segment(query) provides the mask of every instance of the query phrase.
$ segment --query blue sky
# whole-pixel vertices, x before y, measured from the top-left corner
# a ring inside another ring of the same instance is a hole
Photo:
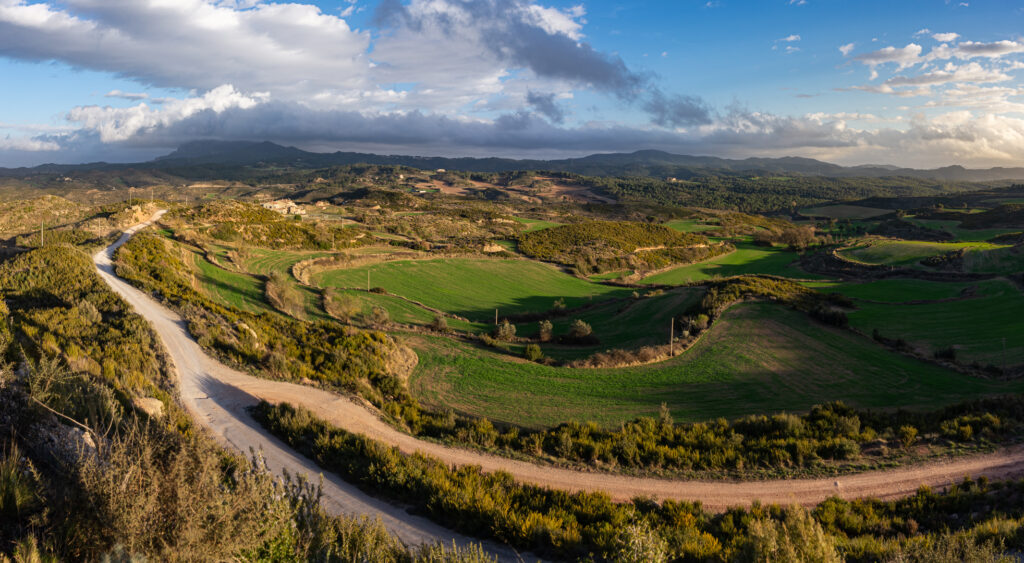
[[[251,0],[70,0],[43,2],[0,0],[0,166],[32,165],[46,162],[125,161],[151,158],[194,138],[270,140],[312,149],[448,155],[550,157],[654,148],[675,152],[733,157],[801,155],[845,164],[886,163],[924,167],[960,164],[972,167],[1024,165],[1024,5],[1014,2],[788,0],[581,2],[514,0],[368,0],[280,3]]]

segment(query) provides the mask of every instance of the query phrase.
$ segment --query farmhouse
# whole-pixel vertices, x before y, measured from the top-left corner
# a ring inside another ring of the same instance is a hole
[[[291,200],[285,199],[263,203],[262,205],[266,208],[286,215],[302,215],[306,214],[306,210]]]

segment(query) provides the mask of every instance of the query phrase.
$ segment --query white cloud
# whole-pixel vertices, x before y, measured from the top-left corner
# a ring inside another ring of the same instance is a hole
[[[914,86],[937,85],[955,82],[964,83],[987,83],[1008,81],[1012,77],[1002,72],[985,68],[973,62],[959,67],[951,63],[947,64],[944,69],[926,73],[911,77],[903,76],[896,76],[887,80],[885,84],[889,86]]]
[[[898,48],[892,46],[883,48],[879,50],[859,55],[853,59],[873,67],[889,63],[895,63],[898,71],[919,63],[922,50],[921,46],[914,43],[910,43],[904,47]]]
[[[799,41],[801,40],[801,36],[797,34],[792,34],[785,37],[778,40],[778,41],[787,42],[792,42]]]
[[[998,58],[1006,55],[1018,53],[1024,53],[1024,43],[1006,40],[989,43],[985,43],[968,41],[959,43],[953,52],[953,56],[963,59],[967,59],[978,57]]]
[[[49,152],[61,150],[61,145],[55,141],[43,139],[20,137],[13,137],[9,135],[0,138],[0,150],[5,151],[38,152]]]
[[[102,142],[116,142],[127,141],[149,130],[171,126],[202,112],[209,111],[216,115],[232,108],[249,109],[269,99],[269,94],[259,94],[248,96],[241,94],[232,85],[223,85],[208,92],[202,96],[166,102],[162,108],[154,109],[143,103],[127,108],[119,108],[95,106],[83,106],[72,109],[68,115],[68,120],[81,126],[83,130],[96,132]]]
[[[957,33],[948,32],[950,33],[936,33],[931,36],[937,41],[944,42],[950,42],[955,40],[961,36]]]
[[[844,45],[839,46],[838,49],[844,57],[849,55],[855,48],[855,43],[851,42]]]
[[[145,93],[135,93],[123,92],[120,90],[115,89],[110,91],[104,95],[104,97],[111,98],[119,98],[134,101],[147,99],[151,96]]]

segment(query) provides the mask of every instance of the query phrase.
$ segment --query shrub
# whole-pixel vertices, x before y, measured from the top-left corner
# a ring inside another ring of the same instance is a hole
[[[571,325],[568,334],[569,338],[576,340],[582,340],[592,335],[592,327],[587,323],[579,319],[574,319]]]
[[[819,523],[813,519],[805,509],[797,506],[791,506],[786,511],[783,520],[757,519],[750,523],[741,560],[756,562],[792,562],[839,563],[843,560],[836,547],[835,539],[826,534]]]
[[[917,438],[918,434],[918,430],[916,427],[909,425],[902,425],[898,431],[898,437],[903,447],[908,448],[913,445]]]
[[[539,326],[539,330],[538,337],[541,342],[547,342],[553,339],[553,325],[550,320],[544,320],[540,321]]]
[[[430,326],[435,330],[441,332],[448,332],[449,328],[446,318],[442,315],[436,315],[432,321]]]
[[[511,341],[515,339],[516,333],[516,326],[506,319],[503,319],[495,328],[492,333],[492,334],[496,339],[504,341]]]
[[[524,353],[524,357],[530,361],[536,362],[542,360],[544,356],[540,346],[535,343],[529,343],[525,348]]]
[[[360,300],[352,295],[343,293],[331,287],[324,292],[324,308],[328,315],[344,323],[349,323],[354,318],[362,312],[362,304]]]

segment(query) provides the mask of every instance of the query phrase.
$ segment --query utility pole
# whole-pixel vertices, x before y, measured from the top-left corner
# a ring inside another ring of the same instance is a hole
[[[669,342],[670,346],[670,356],[674,354],[674,317],[671,317],[670,322],[670,338]]]
[[[497,307],[495,310],[495,319],[494,323],[496,327],[498,324],[499,311]]]
[[[40,238],[40,247],[44,247],[44,220],[41,219]],[[1004,340],[1004,350],[1005,348],[1005,338]]]

